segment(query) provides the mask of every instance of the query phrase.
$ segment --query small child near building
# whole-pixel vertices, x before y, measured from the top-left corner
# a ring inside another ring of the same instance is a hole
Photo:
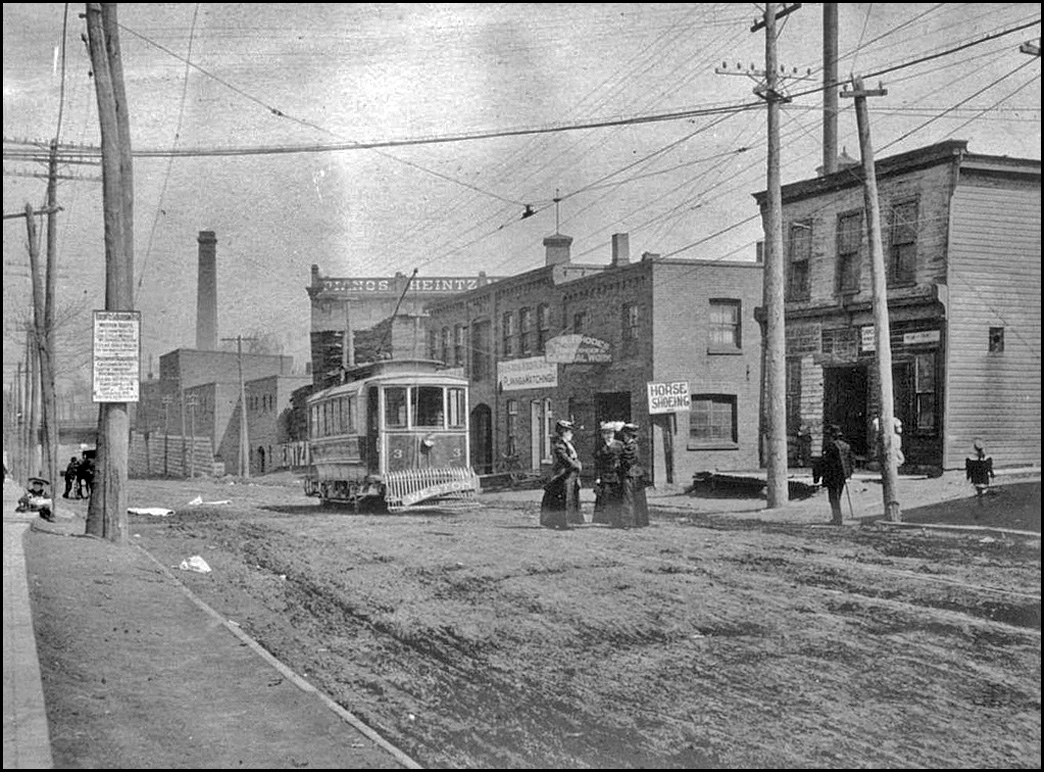
[[[995,478],[992,457],[986,452],[983,440],[976,438],[973,444],[973,453],[968,456],[965,461],[966,478],[974,485],[979,505],[983,504],[984,497],[989,489],[991,480]]]

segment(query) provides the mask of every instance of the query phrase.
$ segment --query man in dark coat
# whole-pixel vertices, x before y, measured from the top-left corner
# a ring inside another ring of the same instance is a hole
[[[828,436],[824,443],[820,464],[813,471],[813,483],[818,484],[821,479],[828,492],[832,515],[832,524],[841,526],[843,518],[841,504],[841,496],[847,481],[852,475],[854,464],[853,454],[848,443],[844,441],[841,426],[834,425],[828,428]]]
[[[65,490],[64,488],[63,498],[70,499],[70,493],[75,493],[76,498],[80,498],[77,482],[79,470],[79,461],[74,455],[70,460],[64,472]]]

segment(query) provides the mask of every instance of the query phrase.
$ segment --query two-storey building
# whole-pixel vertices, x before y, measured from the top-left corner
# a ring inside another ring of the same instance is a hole
[[[580,424],[578,447],[589,469],[600,421],[631,421],[641,425],[644,459],[656,483],[689,482],[694,472],[718,469],[739,470],[757,468],[760,367],[760,339],[752,312],[761,300],[762,268],[760,263],[662,259],[650,253],[631,263],[627,234],[615,234],[610,264],[580,265],[570,261],[571,238],[557,233],[545,239],[545,266],[445,301],[429,304],[429,356],[463,368],[471,380],[472,464],[479,472],[492,470],[502,458],[517,458],[523,469],[539,469],[549,462],[551,435],[556,419],[566,417]],[[676,409],[661,412],[648,395],[653,390],[684,389],[684,399],[673,402]]]
[[[878,160],[876,166],[887,289],[895,415],[904,422],[903,449],[909,468],[959,468],[975,437],[983,438],[1000,465],[1040,464],[1040,161],[970,154],[964,141],[949,141]],[[871,273],[861,166],[850,166],[828,175],[783,186],[783,212],[786,270],[787,425],[795,449],[800,435],[811,435],[818,448],[824,425],[841,424],[857,455],[870,456],[870,426],[877,406]],[[761,192],[755,196],[764,209],[767,197]]]

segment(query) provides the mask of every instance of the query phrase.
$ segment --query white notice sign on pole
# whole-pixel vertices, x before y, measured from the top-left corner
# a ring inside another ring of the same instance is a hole
[[[92,396],[93,402],[117,402],[122,403],[139,401],[140,372],[141,314],[136,311],[94,311],[93,322],[93,351]]]

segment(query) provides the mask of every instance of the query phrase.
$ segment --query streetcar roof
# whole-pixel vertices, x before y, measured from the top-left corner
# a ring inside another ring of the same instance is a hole
[[[345,375],[353,379],[344,383],[329,387],[313,394],[307,400],[309,404],[334,396],[356,394],[369,385],[426,385],[467,386],[468,380],[458,371],[453,371],[440,362],[429,360],[384,360],[360,366],[347,371]]]

